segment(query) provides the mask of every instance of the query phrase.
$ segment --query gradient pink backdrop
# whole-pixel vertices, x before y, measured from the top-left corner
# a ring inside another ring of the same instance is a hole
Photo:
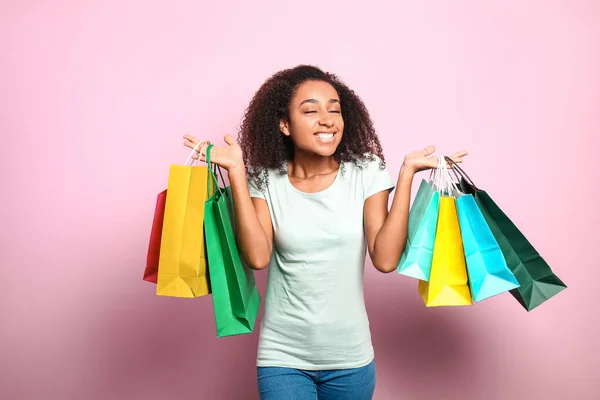
[[[0,112],[2,193],[1,220],[0,399],[256,399],[255,362],[257,335],[216,339],[210,297],[191,300],[156,297],[152,285],[141,280],[155,197],[165,187],[170,163],[182,163],[187,155],[180,138],[184,132],[219,142],[225,133],[235,133],[245,107],[258,86],[274,71],[301,63],[313,63],[340,75],[366,102],[381,136],[394,180],[405,153],[435,143],[439,155],[465,148],[471,152],[465,167],[515,221],[570,288],[529,314],[508,294],[471,307],[426,309],[417,294],[415,280],[395,274],[383,275],[367,265],[366,294],[379,373],[375,399],[593,399],[600,388],[598,282],[599,173],[594,163],[600,147],[600,6],[598,1],[392,1],[356,6],[346,1],[312,2],[254,1],[250,2],[138,1],[2,1],[0,5]],[[260,290],[264,295],[267,271],[257,273]]]

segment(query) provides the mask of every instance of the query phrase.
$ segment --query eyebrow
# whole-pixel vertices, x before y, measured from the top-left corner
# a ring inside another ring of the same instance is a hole
[[[314,99],[307,99],[303,101],[302,101],[299,106],[301,106],[306,103],[318,103],[318,100]],[[329,102],[331,104],[335,103],[339,103],[341,102],[337,99],[330,99]]]

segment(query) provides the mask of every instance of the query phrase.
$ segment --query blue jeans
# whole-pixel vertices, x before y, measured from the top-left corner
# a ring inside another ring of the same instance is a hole
[[[261,400],[370,400],[373,396],[376,378],[375,362],[373,360],[370,364],[359,368],[315,371],[278,367],[257,367],[258,387]]]

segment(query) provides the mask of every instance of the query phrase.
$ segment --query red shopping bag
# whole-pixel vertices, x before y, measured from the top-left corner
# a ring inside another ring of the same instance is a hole
[[[161,242],[161,238],[163,227],[165,208],[167,189],[158,194],[152,226],[146,260],[146,266],[142,280],[157,284],[157,280]]]

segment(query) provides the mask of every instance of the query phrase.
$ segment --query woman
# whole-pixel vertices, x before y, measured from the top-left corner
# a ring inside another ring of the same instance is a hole
[[[429,157],[436,149],[432,146],[406,155],[395,186],[387,172],[381,146],[368,112],[360,98],[335,76],[312,66],[301,65],[275,74],[262,85],[250,103],[240,129],[239,146],[229,134],[224,139],[228,146],[211,148],[211,161],[228,171],[233,196],[240,251],[250,267],[257,270],[270,266],[257,358],[258,384],[261,399],[371,399],[375,384],[375,362],[363,292],[363,275],[367,248],[376,270],[387,273],[396,269],[406,241],[411,185],[416,172],[437,167],[437,157]],[[185,145],[193,149],[200,140],[185,134]],[[397,185],[397,194],[388,213],[388,196]],[[466,151],[451,156],[460,163]]]

